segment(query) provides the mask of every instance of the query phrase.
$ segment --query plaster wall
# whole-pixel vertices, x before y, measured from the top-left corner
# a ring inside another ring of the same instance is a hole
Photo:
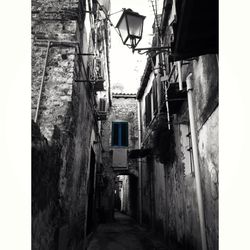
[[[199,151],[199,160],[201,176],[205,218],[208,249],[218,249],[218,67],[217,60],[215,55],[204,55],[191,62],[184,73],[184,78],[191,71],[193,75],[193,81],[194,111],[196,121]],[[183,125],[177,126],[177,124],[174,128],[176,151],[176,159],[173,165],[169,167],[167,184],[168,188],[167,196],[169,213],[168,218],[168,232],[172,235],[177,235],[177,241],[182,244],[188,249],[201,249],[198,209],[196,194],[196,188],[194,176],[196,174],[189,168],[193,164],[192,159],[188,162],[188,156],[182,134],[186,132]],[[188,119],[188,111],[185,103],[180,113],[175,117],[174,122],[178,123]]]
[[[143,223],[145,223],[155,230],[164,235],[166,240],[176,242],[184,249],[201,249],[200,231],[195,178],[192,156],[189,146],[190,142],[187,137],[189,129],[189,119],[187,102],[184,102],[178,114],[172,117],[173,124],[175,155],[173,163],[166,164],[164,166],[155,160],[150,162],[144,157],[142,163]],[[190,72],[193,74],[193,89],[194,103],[199,149],[199,158],[202,182],[202,189],[205,214],[206,232],[208,249],[214,250],[218,249],[218,63],[215,55],[207,55],[198,57],[183,68],[182,76],[184,80]],[[146,91],[142,100],[142,116],[145,111],[144,101]],[[144,132],[148,132],[143,122]],[[145,146],[150,146],[150,138]],[[149,79],[148,89],[151,84]]]
[[[127,213],[128,211],[128,206],[129,202],[128,204],[129,187],[129,179],[127,175],[123,175],[125,176],[120,176],[120,181],[122,181],[121,198],[121,211]]]
[[[153,175],[155,176],[153,177],[155,181],[154,190],[155,194],[154,195],[155,199],[154,204],[155,202],[155,231],[161,234],[164,236],[165,225],[166,205],[166,197],[165,174],[165,170],[164,165],[155,159],[154,162],[154,166],[155,166]]]

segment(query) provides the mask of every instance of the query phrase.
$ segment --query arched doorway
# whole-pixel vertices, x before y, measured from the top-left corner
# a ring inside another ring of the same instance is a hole
[[[114,207],[115,211],[119,211],[128,215],[132,217],[136,220],[138,220],[138,191],[139,193],[138,184],[138,177],[132,174],[119,174],[116,176],[115,183],[114,193],[115,199],[115,205]]]

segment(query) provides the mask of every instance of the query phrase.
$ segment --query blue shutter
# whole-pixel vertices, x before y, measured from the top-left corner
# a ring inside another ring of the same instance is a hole
[[[112,146],[118,146],[119,144],[119,123],[112,123]]]
[[[128,146],[128,123],[123,122],[122,124],[121,122],[121,146]]]
[[[112,125],[112,146],[128,146],[128,123],[126,122],[113,122]]]

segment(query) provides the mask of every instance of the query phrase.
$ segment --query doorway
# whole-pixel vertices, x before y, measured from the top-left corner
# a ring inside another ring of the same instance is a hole
[[[119,211],[132,217],[136,220],[138,219],[138,179],[136,176],[132,175],[119,175],[116,177],[115,184],[115,188],[114,192],[115,194],[115,210]]]

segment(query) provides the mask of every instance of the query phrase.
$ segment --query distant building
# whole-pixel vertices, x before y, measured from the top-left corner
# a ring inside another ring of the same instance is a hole
[[[138,116],[136,94],[116,93],[112,93],[112,105],[107,112],[107,120],[102,121],[101,132],[101,137],[103,149],[103,163],[103,170],[101,175],[105,184],[101,192],[100,201],[100,209],[102,212],[104,221],[112,221],[115,205],[115,196],[114,192],[117,179],[117,175],[129,175],[128,180],[131,184],[132,182],[131,189],[133,185],[133,193],[128,194],[126,204],[125,206],[122,200],[122,207],[127,206],[126,212],[136,218],[138,213],[138,197],[138,164],[137,159],[130,159],[129,156],[130,151],[138,147],[138,123],[137,118]]]

